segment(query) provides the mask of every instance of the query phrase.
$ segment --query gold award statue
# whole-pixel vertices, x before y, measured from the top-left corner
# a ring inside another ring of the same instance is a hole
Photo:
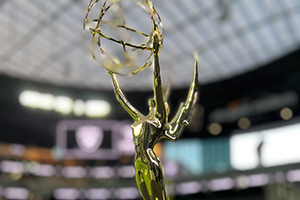
[[[101,65],[106,69],[112,80],[116,97],[120,103],[133,119],[132,129],[135,148],[135,159],[134,163],[135,171],[135,176],[138,187],[142,195],[145,200],[167,200],[163,171],[162,166],[160,161],[153,151],[154,146],[161,140],[166,139],[173,141],[177,140],[184,127],[188,125],[191,117],[191,111],[197,100],[198,92],[197,88],[198,82],[198,63],[196,53],[195,56],[194,73],[193,78],[186,101],[187,102],[181,104],[174,118],[170,122],[168,118],[169,112],[169,108],[167,103],[164,99],[164,95],[160,73],[159,59],[159,55],[163,39],[163,31],[160,18],[153,5],[150,0],[135,0],[135,2],[145,10],[151,18],[153,24],[152,33],[148,35],[130,28],[125,25],[125,20],[110,22],[112,26],[139,34],[148,37],[148,41],[141,45],[137,45],[118,39],[108,36],[102,32],[101,23],[110,23],[102,19],[112,6],[119,1],[114,1],[109,5],[107,5],[107,0],[104,0],[100,14],[97,18],[92,20],[88,19],[89,14],[92,8],[97,4],[99,0],[91,0],[88,6],[87,13],[85,19],[85,28],[90,22],[94,22],[95,27],[88,27],[93,37],[93,42],[97,44],[102,54],[106,54],[105,60]],[[133,75],[149,66],[154,66],[154,74],[153,85],[154,97],[149,100],[149,113],[145,116],[130,104],[122,92],[116,79],[116,75]],[[101,38],[114,42],[121,45],[124,51],[125,59],[123,63],[116,58],[105,51],[101,44]],[[132,56],[131,51],[137,51],[135,50],[149,51],[150,55],[145,63],[142,67],[134,69],[128,73],[121,72],[123,67],[131,67],[137,55]],[[96,54],[92,52],[94,59],[96,59]],[[126,49],[131,48],[130,52]],[[149,61],[153,58],[153,62]]]

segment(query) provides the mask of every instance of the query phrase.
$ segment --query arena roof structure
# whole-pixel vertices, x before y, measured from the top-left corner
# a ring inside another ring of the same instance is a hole
[[[226,1],[218,0],[207,1],[193,0],[186,1],[176,0],[168,1],[152,0],[162,19],[165,32],[164,43],[160,59],[164,80],[171,72],[173,89],[187,87],[191,79],[193,67],[193,51],[198,52],[200,60],[199,83],[205,84],[227,79],[255,69],[298,49],[300,45],[300,2],[296,0],[254,0],[250,1],[240,0],[230,0]],[[90,46],[90,36],[82,28],[88,1],[74,0],[55,0],[44,2],[36,0],[11,1],[5,0],[0,2],[0,73],[5,75],[33,81],[73,87],[106,90],[111,90],[111,83],[105,71],[93,60],[89,50]],[[151,72],[146,71],[129,78],[122,78],[122,88],[127,91],[152,90]],[[144,23],[149,20],[139,16],[137,11],[140,7],[127,6],[123,0],[126,16],[133,26],[142,28],[150,26]]]

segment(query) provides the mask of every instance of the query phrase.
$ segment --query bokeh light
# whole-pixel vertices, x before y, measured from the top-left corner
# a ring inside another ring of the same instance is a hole
[[[251,121],[248,119],[250,118],[244,117],[238,120],[238,124],[239,128],[244,129],[248,129],[251,125]]]
[[[222,132],[222,128],[221,124],[217,123],[212,123],[208,125],[207,128],[208,132],[213,135],[217,136],[218,135]]]
[[[293,116],[293,111],[289,108],[286,107],[284,108],[280,111],[280,115],[282,119],[287,120],[291,119]]]

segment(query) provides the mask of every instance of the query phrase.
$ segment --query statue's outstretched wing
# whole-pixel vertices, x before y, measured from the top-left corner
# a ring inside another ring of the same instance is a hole
[[[198,98],[198,61],[197,54],[195,54],[195,58],[194,71],[193,80],[190,86],[188,95],[185,103],[181,103],[179,108],[175,116],[169,123],[169,129],[165,134],[166,138],[170,140],[174,141],[178,139],[182,130],[184,126],[188,125],[191,117],[192,111],[192,109],[196,103]]]

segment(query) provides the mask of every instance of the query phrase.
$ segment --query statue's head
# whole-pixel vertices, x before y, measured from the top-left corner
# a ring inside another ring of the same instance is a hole
[[[156,102],[154,98],[150,98],[152,99],[149,99],[149,109],[154,108],[155,108],[156,104]]]

